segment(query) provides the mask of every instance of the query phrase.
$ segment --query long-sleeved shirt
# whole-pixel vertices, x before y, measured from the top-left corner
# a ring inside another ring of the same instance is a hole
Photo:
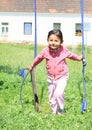
[[[49,77],[53,76],[51,77],[59,78],[63,76],[67,76],[68,71],[68,67],[66,62],[66,58],[68,58],[74,60],[80,61],[81,59],[81,57],[75,54],[70,51],[65,47],[61,45],[58,49],[57,51],[54,51],[49,48],[49,47],[44,48],[40,53],[34,60],[32,64],[32,67],[34,67],[38,64],[44,59],[46,59],[46,64],[47,74],[51,76]]]

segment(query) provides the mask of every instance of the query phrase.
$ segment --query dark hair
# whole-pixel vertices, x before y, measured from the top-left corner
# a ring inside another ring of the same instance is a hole
[[[47,38],[47,41],[49,39],[50,35],[54,34],[55,35],[60,38],[62,44],[63,40],[63,36],[62,32],[58,29],[54,29],[54,30],[49,31]]]

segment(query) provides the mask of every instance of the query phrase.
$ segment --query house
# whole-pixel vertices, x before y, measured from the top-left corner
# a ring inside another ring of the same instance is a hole
[[[63,33],[64,41],[65,44],[70,44],[75,45],[81,43],[82,38],[81,21],[80,4],[80,0],[36,0],[36,13],[35,15],[34,10],[35,0],[0,0],[0,41],[7,42],[13,42],[24,43],[22,42],[34,43],[35,36],[37,35],[37,43],[40,44],[47,44],[47,36],[48,32],[52,29],[61,29]],[[92,0],[84,0],[84,36],[85,44],[90,45],[92,45],[92,19]],[[35,20],[36,22],[36,27],[35,24]]]

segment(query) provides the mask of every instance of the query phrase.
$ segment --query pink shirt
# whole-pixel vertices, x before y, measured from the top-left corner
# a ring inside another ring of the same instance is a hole
[[[74,60],[80,61],[81,59],[79,58],[81,57],[71,52],[65,47],[61,45],[56,52],[52,51],[49,47],[44,48],[40,53],[34,60],[32,64],[32,67],[34,67],[38,64],[44,59],[46,59],[46,66],[48,77],[50,74],[50,78],[51,76],[55,78],[56,78],[56,79],[61,77],[63,76],[67,76],[68,72],[68,67],[66,62],[66,58],[68,58]]]

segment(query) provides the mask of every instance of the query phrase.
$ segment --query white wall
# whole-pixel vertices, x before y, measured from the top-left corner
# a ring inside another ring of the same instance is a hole
[[[48,33],[52,28],[53,30],[53,23],[61,23],[61,29],[63,33],[64,41],[65,44],[70,44],[74,45],[80,43],[82,38],[77,36],[76,38],[75,33],[75,23],[81,23],[81,16],[77,14],[59,14],[37,14],[37,42],[41,44],[47,44],[47,37]],[[8,22],[9,24],[9,32],[7,40],[10,41],[19,41],[17,42],[24,41],[34,41],[34,37],[35,31],[34,26],[34,14],[30,13],[0,13],[0,26],[2,22]],[[85,44],[90,45],[92,45],[92,41],[91,37],[92,33],[92,16],[86,15],[84,20],[86,21],[84,22],[90,22],[91,24],[91,26],[90,31],[86,31],[85,34]],[[32,30],[32,35],[26,36],[28,35],[24,35],[24,22],[32,22],[33,27]],[[1,30],[1,25],[0,27],[0,40],[4,40],[2,39]]]
[[[53,14],[43,14],[38,15],[37,21],[38,25],[37,24],[38,36],[38,42],[46,43],[48,31],[52,29],[53,29],[53,23],[61,23],[61,30],[63,34],[64,39],[64,43],[67,44],[71,44],[73,45],[78,44],[82,42],[82,37],[80,36],[75,36],[75,23],[81,23],[81,16],[77,14],[73,15],[74,14],[68,15],[70,14],[55,14],[57,15]],[[85,19],[84,23],[85,22],[91,23],[91,26],[90,31],[85,31],[84,34],[85,34],[84,37],[85,43],[86,45],[86,41],[88,45],[92,45],[91,34],[92,36],[92,15],[90,16],[85,16],[84,21]]]
[[[2,22],[8,22],[9,24],[9,31],[7,40],[12,41],[20,41],[29,40],[27,41],[31,40],[29,41],[33,40],[33,35],[28,36],[24,35],[24,22],[30,22],[34,23],[34,19],[33,14],[27,14],[23,13],[25,14],[21,13],[2,13],[4,14],[0,14],[0,26]],[[0,32],[0,39],[2,39],[1,30]],[[34,35],[34,28],[32,31]]]

